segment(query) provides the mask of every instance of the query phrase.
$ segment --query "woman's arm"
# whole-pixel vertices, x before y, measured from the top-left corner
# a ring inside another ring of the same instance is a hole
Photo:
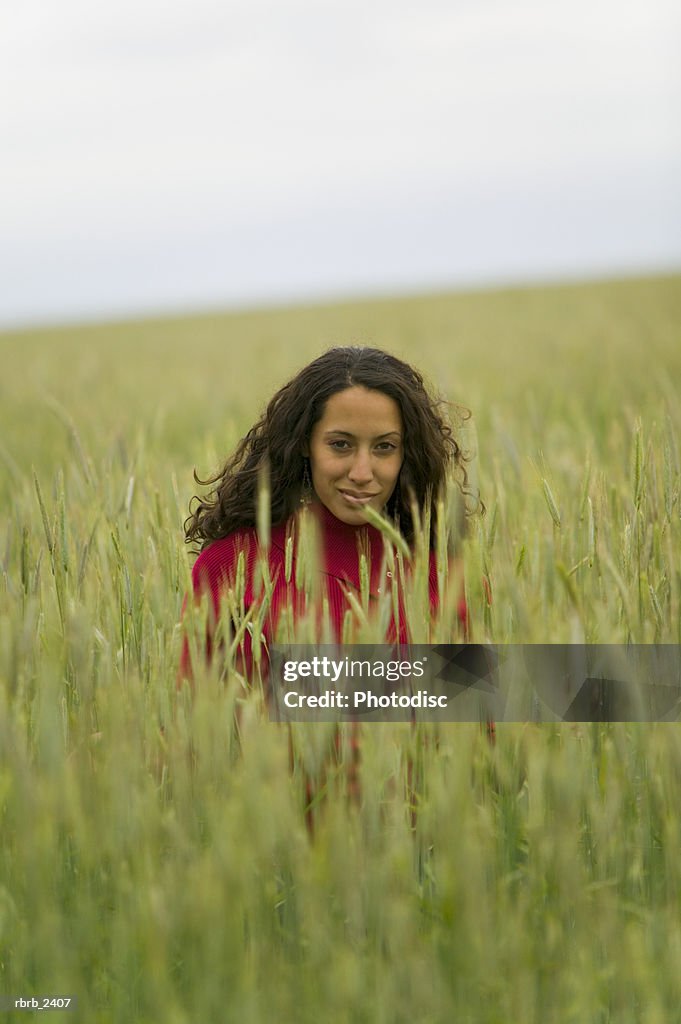
[[[448,586],[455,585],[459,594],[456,602],[456,608],[457,618],[463,629],[463,639],[467,642],[469,629],[468,611],[465,598],[464,565],[462,556],[454,556],[449,558],[447,577]],[[441,608],[443,603],[446,598],[446,594],[440,594],[437,564],[437,557],[435,552],[431,552],[430,563],[429,587],[431,610],[435,616]]]
[[[212,544],[201,552],[192,569],[192,593],[185,595],[182,611],[182,619],[186,615],[189,599],[198,607],[206,594],[210,595],[208,620],[206,624],[205,645],[199,654],[203,663],[210,664],[213,658],[216,631],[226,591],[231,588],[237,596],[240,606],[238,610],[247,613],[251,603],[252,591],[251,583],[254,565],[255,551],[247,531],[241,531]],[[194,675],[189,638],[185,629],[177,677],[178,689],[187,681],[193,686]],[[247,675],[251,666],[250,633],[245,629],[243,637],[243,658]],[[241,551],[244,555],[239,565]]]

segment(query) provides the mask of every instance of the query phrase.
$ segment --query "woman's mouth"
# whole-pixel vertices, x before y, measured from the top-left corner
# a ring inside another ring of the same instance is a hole
[[[359,507],[367,505],[377,495],[373,494],[365,494],[343,490],[338,491],[348,503],[354,507]]]

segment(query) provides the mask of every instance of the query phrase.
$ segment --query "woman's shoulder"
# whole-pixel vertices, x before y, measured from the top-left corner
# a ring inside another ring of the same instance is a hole
[[[211,589],[236,572],[240,555],[243,551],[247,564],[254,557],[257,547],[257,534],[255,528],[240,528],[224,537],[213,541],[200,552],[192,569],[192,580],[195,591],[207,587]]]
[[[215,589],[226,580],[231,581],[236,574],[239,557],[242,552],[245,560],[244,569],[249,578],[254,567],[259,548],[257,531],[255,527],[245,527],[236,530],[224,537],[213,541],[201,551],[194,564],[192,571],[192,582],[195,590],[206,588]],[[285,523],[271,527],[271,540],[270,561],[279,562],[284,555],[289,524]]]

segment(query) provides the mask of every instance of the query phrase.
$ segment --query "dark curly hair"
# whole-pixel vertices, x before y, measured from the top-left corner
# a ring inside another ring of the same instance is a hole
[[[454,437],[450,426],[440,412],[443,402],[430,396],[418,371],[394,356],[374,348],[336,346],[310,363],[272,397],[263,415],[239,443],[235,451],[216,474],[203,481],[194,471],[195,482],[202,486],[215,485],[209,495],[191,498],[190,515],[184,523],[186,543],[200,543],[200,549],[238,529],[255,526],[259,476],[264,465],[269,467],[271,495],[271,520],[274,525],[285,522],[299,507],[306,462],[304,453],[330,396],[356,385],[383,393],[397,402],[404,426],[404,458],[396,487],[386,509],[410,545],[414,541],[413,500],[423,509],[431,497],[437,497],[443,490],[448,473],[452,472],[463,494],[470,495],[464,455]],[[435,514],[431,523],[431,547],[435,536]],[[457,406],[460,415],[469,419],[470,412]]]

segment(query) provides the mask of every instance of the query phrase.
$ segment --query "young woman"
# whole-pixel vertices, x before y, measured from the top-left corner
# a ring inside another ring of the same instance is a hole
[[[195,597],[208,593],[213,616],[207,639],[207,658],[213,657],[215,625],[225,602],[240,646],[236,664],[248,678],[267,676],[267,649],[275,639],[300,639],[296,628],[312,619],[317,641],[346,642],[353,638],[353,628],[388,609],[390,613],[385,640],[405,643],[413,639],[403,593],[404,565],[379,529],[366,520],[374,513],[387,517],[399,546],[410,554],[418,543],[426,542],[429,612],[437,615],[440,600],[436,543],[442,532],[437,521],[438,498],[443,497],[449,481],[455,481],[462,495],[468,495],[464,456],[441,409],[441,403],[428,393],[421,375],[406,362],[375,348],[344,347],[331,349],[305,367],[273,396],[265,411],[215,476],[197,483],[214,487],[206,497],[192,499],[198,503],[185,523],[186,540],[201,547],[191,575]],[[343,770],[348,794],[355,800],[359,797],[359,725],[353,722]],[[452,640],[467,638],[467,616],[460,559],[453,557],[451,568],[458,587]],[[307,828],[314,833],[313,807],[324,780],[304,774]],[[189,642],[185,638],[178,682],[193,678]],[[311,518],[317,529],[316,551],[311,555],[305,522]],[[407,787],[411,795],[413,764],[407,766]],[[489,738],[494,740],[494,723],[486,725]],[[289,733],[291,764],[294,768],[293,743]],[[343,760],[336,731],[336,755]]]
[[[195,596],[210,592],[216,622],[224,600],[231,600],[232,619],[242,615],[242,668],[248,674],[261,652],[252,650],[253,634],[268,646],[283,628],[291,635],[299,618],[309,610],[311,589],[315,593],[320,637],[340,643],[350,639],[363,614],[387,602],[386,591],[401,587],[404,577],[394,570],[400,559],[386,548],[383,532],[366,521],[371,511],[386,516],[412,550],[417,540],[418,520],[429,525],[428,587],[431,612],[438,608],[437,503],[451,479],[468,495],[464,456],[441,409],[441,403],[428,393],[421,374],[402,360],[374,348],[346,347],[331,349],[308,365],[274,395],[265,411],[216,475],[198,483],[214,487],[208,495],[200,499],[185,524],[186,540],[201,547],[191,575]],[[312,516],[318,531],[318,578],[301,587],[306,568],[300,529],[303,510]],[[385,639],[408,642],[412,635],[401,590],[391,603],[394,610]],[[264,479],[268,478],[264,521],[271,520],[271,529],[256,526]],[[457,606],[459,640],[466,635],[466,605],[462,595]],[[188,644],[185,639],[180,678],[193,676]],[[461,564],[455,564],[456,575],[461,579]]]

